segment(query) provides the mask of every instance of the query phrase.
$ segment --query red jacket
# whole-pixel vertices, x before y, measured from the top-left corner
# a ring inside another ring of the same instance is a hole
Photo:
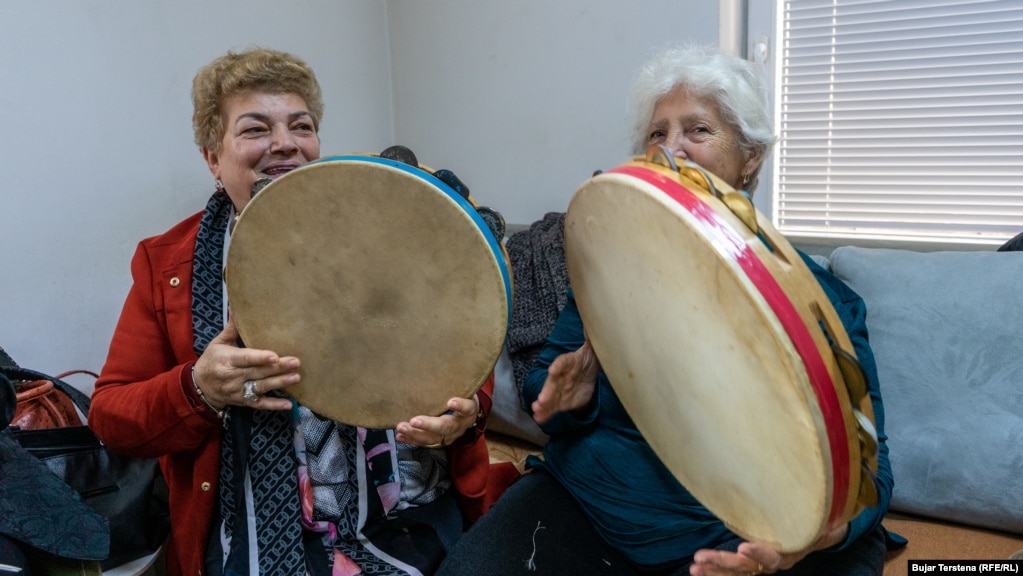
[[[201,575],[214,508],[217,501],[222,427],[206,407],[196,401],[188,371],[197,357],[193,349],[191,290],[193,254],[201,213],[189,217],[161,235],[140,241],[131,264],[133,281],[110,345],[108,357],[95,387],[88,423],[110,448],[136,456],[160,458],[161,469],[168,483],[172,530],[167,553],[167,575]],[[481,426],[448,449],[449,465],[466,520],[475,521],[518,474],[510,464],[490,471],[489,457]],[[478,393],[485,420],[490,408],[493,384],[492,376]]]

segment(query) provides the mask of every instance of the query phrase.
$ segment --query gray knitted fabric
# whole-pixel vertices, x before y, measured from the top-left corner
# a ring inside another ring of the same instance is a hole
[[[520,392],[524,381],[534,360],[541,350],[556,320],[566,301],[566,291],[570,287],[564,249],[564,229],[565,213],[550,212],[527,229],[514,234],[505,242],[512,268],[514,291],[512,313],[507,336],[507,348],[512,361],[515,380]]]

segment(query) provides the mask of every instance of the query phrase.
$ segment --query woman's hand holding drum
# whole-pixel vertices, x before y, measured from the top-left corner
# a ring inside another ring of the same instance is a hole
[[[764,544],[747,542],[740,544],[736,552],[706,549],[698,551],[694,556],[694,563],[690,571],[691,576],[714,576],[771,574],[776,572],[790,569],[811,552],[828,548],[837,545],[845,539],[848,533],[848,524],[843,524],[838,528],[823,536],[812,547],[799,552],[783,554]]]
[[[283,389],[300,381],[300,376],[297,371],[300,365],[299,359],[292,356],[281,357],[273,351],[244,348],[236,346],[239,336],[233,318],[229,318],[227,325],[210,343],[196,363],[192,374],[194,383],[201,397],[215,409],[219,411],[229,405],[245,406],[267,410],[291,410],[291,399],[267,394],[272,391]],[[245,394],[247,386],[255,396],[246,399]]]
[[[409,421],[400,423],[395,427],[398,433],[396,437],[398,441],[408,443],[427,448],[438,448],[446,446],[461,437],[469,430],[477,425],[482,415],[482,411],[478,397],[474,395],[471,399],[453,397],[447,402],[448,412],[439,416],[434,417],[422,415],[413,417]]]

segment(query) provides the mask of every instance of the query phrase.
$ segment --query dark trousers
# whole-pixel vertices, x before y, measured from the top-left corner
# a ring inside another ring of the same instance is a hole
[[[29,567],[27,559],[21,547],[22,545],[0,533],[0,564],[11,567],[11,571],[0,569],[0,575],[23,576],[31,576],[31,571]]]
[[[690,558],[659,566],[640,566],[633,564],[601,538],[572,496],[549,474],[541,470],[536,470],[524,476],[509,488],[499,500],[461,539],[440,567],[437,576],[473,576],[484,574],[491,576],[679,576],[689,574]],[[843,551],[811,554],[791,570],[778,573],[790,576],[881,576],[886,546],[882,529],[878,528]],[[742,540],[737,539],[721,544],[718,549],[736,550]]]

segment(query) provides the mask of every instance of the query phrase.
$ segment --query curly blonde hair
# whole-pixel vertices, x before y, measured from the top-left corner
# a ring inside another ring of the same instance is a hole
[[[254,48],[238,53],[230,51],[199,70],[193,80],[192,94],[193,108],[193,126],[195,143],[201,148],[217,151],[224,135],[224,126],[221,107],[227,97],[249,92],[261,92],[275,94],[293,93],[303,98],[313,118],[314,128],[318,131],[324,110],[321,89],[313,71],[305,61],[288,53],[264,48]]]

